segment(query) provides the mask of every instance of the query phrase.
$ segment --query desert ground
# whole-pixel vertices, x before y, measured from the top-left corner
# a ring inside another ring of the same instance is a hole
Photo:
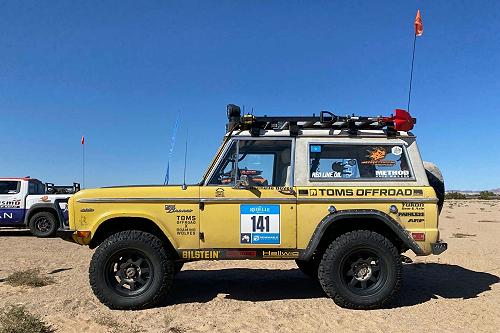
[[[439,256],[419,257],[408,254],[414,263],[404,265],[404,283],[399,297],[389,308],[370,311],[354,311],[340,308],[325,296],[318,284],[301,273],[292,261],[229,261],[188,263],[178,275],[170,295],[161,306],[143,311],[112,311],[104,306],[93,296],[88,281],[88,266],[93,250],[57,239],[36,239],[24,231],[0,229],[0,308],[15,304],[23,304],[31,312],[38,315],[58,332],[326,332],[375,332],[456,331],[497,332],[500,326],[500,248],[500,201],[447,201],[440,218],[441,237],[449,243],[449,250]],[[42,287],[13,287],[3,280],[13,272],[38,267],[42,274],[53,277],[55,283]]]

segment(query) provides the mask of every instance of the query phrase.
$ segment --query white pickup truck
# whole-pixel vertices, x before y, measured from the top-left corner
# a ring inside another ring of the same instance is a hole
[[[80,189],[80,185],[74,182],[72,186],[56,186],[51,183],[43,183],[39,180],[26,177],[22,178],[0,178],[0,227],[29,228],[32,234],[38,237],[50,237],[55,235],[57,229],[62,228],[66,225],[68,220],[67,205],[69,197]]]

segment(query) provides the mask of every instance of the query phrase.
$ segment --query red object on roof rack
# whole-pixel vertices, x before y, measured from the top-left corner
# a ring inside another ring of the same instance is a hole
[[[381,118],[382,123],[383,122],[393,122],[396,131],[409,131],[413,129],[415,124],[416,124],[416,118],[412,118],[409,112],[405,110],[401,109],[397,109],[396,108],[395,113],[396,114],[391,117],[385,117]]]

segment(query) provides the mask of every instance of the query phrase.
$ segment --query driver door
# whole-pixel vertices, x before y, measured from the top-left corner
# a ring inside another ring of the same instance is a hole
[[[290,138],[277,139],[253,138],[246,139],[234,139],[207,182],[200,190],[201,205],[200,218],[200,248],[210,249],[223,248],[229,249],[260,248],[296,248],[296,197],[293,188],[293,156],[294,140]],[[245,184],[241,184],[243,178]]]

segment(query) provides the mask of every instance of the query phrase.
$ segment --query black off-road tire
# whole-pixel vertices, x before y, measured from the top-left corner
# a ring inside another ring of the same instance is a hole
[[[92,258],[89,269],[89,277],[92,290],[98,299],[111,309],[130,310],[149,308],[155,305],[165,297],[173,283],[174,275],[174,262],[170,257],[160,239],[149,233],[136,230],[129,230],[114,234],[105,240],[97,249]],[[120,285],[128,279],[120,279],[121,275],[136,281],[132,284],[128,283],[128,287]],[[135,270],[134,277],[128,276],[130,269]],[[142,285],[139,290],[132,290],[135,284]]]
[[[58,220],[51,212],[45,211],[34,213],[31,217],[29,221],[29,228],[32,234],[37,237],[42,238],[54,237],[59,226]]]
[[[175,275],[179,273],[182,269],[184,264],[184,262],[180,262],[178,261],[174,263],[174,273]]]
[[[376,232],[365,230],[357,230],[341,235],[333,241],[325,251],[319,267],[318,276],[321,285],[327,295],[333,299],[336,304],[342,307],[352,309],[373,309],[382,307],[391,301],[399,292],[402,276],[402,266],[400,255],[392,243],[386,238]],[[367,275],[360,274],[361,268],[369,266]],[[359,281],[355,276],[363,278],[370,277],[364,281],[366,289],[363,289],[363,281]]]
[[[435,190],[438,201],[437,206],[438,204],[438,212],[440,213],[442,209],[444,203],[445,195],[445,187],[444,178],[439,168],[435,164],[430,162],[424,161],[423,163],[430,186]]]
[[[318,277],[319,261],[314,259],[308,260],[309,261],[303,260],[297,260],[299,259],[295,260],[295,261],[300,271],[309,277],[315,280],[317,280]]]

